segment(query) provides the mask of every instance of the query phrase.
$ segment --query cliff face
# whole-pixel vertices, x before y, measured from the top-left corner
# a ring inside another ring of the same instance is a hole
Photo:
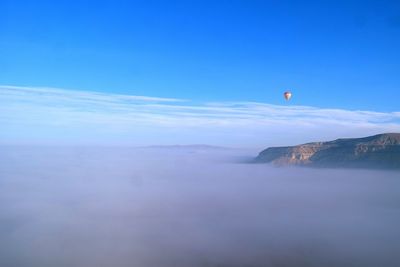
[[[265,149],[256,157],[255,162],[262,163],[272,163],[276,165],[303,165],[319,167],[344,167],[367,168],[395,168],[400,169],[400,133],[387,133],[363,138],[339,139],[328,142],[319,142],[304,144],[296,146],[284,147],[273,147]]]

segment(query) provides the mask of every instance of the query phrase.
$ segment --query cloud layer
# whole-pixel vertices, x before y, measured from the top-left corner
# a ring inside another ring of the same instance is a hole
[[[35,266],[46,267],[63,266],[86,267],[161,267],[246,267],[308,267],[331,266],[400,267],[400,256],[398,252],[400,245],[400,215],[399,174],[394,172],[359,170],[336,170],[301,168],[273,168],[264,164],[240,164],[232,162],[232,157],[248,155],[237,150],[192,148],[159,148],[37,147],[10,146],[0,148],[0,266]]]
[[[355,111],[351,110],[319,108],[306,106],[276,105],[252,102],[231,102],[195,103],[187,100],[141,96],[135,96],[62,89],[12,86],[0,86],[0,122],[3,128],[0,136],[3,142],[19,143],[46,142],[128,144],[138,145],[147,144],[205,143],[234,146],[257,146],[304,142],[317,138],[322,140],[339,137],[362,136],[382,132],[400,131],[400,112]]]

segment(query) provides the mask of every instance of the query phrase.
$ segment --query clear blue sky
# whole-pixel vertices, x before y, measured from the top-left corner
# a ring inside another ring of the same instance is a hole
[[[390,1],[188,1],[33,1],[1,0],[0,5],[0,84],[20,86],[43,86],[126,94],[190,99],[194,101],[254,101],[283,105],[282,92],[289,87],[294,93],[292,104],[358,110],[397,111],[400,107],[400,1]]]

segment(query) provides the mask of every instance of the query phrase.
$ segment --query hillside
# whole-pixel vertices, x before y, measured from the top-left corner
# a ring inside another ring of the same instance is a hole
[[[295,146],[281,147],[271,147],[264,150],[255,158],[255,162],[260,163],[271,163],[275,165],[295,165],[321,167],[338,167],[361,168],[379,168],[400,169],[400,133],[387,133],[361,138],[338,139],[333,141],[325,142],[315,142]]]

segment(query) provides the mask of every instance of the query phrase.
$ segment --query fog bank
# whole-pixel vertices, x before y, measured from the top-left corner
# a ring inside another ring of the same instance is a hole
[[[304,168],[275,168],[261,164],[244,164],[242,160],[255,155],[248,151],[201,147],[148,148],[50,147],[24,147],[2,146],[0,152],[0,266],[58,267],[125,266],[153,267],[208,266],[400,266],[398,251],[400,243],[400,173],[379,171],[310,169]]]

